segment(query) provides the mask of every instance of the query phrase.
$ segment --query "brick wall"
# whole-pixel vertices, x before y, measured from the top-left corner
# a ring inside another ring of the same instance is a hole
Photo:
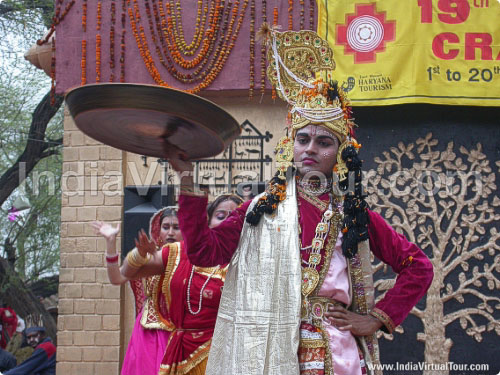
[[[86,136],[76,128],[70,116],[66,112],[64,124],[63,175],[62,184],[61,240],[61,262],[59,292],[58,342],[57,353],[57,374],[95,374],[112,375],[119,374],[121,330],[121,287],[111,285],[108,280],[104,259],[105,243],[103,238],[95,236],[90,222],[98,219],[115,224],[122,220],[122,176],[122,151],[104,145]],[[120,249],[120,238],[116,246]]]

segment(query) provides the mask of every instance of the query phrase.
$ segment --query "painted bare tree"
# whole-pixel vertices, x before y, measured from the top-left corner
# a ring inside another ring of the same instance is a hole
[[[500,200],[496,193],[495,175],[480,143],[470,150],[459,146],[460,157],[456,155],[454,142],[450,142],[442,152],[437,149],[438,143],[429,132],[426,136],[406,145],[401,142],[389,152],[383,152],[384,159],[374,158],[378,169],[369,171],[365,178],[369,204],[374,211],[381,212],[397,231],[406,235],[409,240],[416,243],[429,255],[434,267],[434,279],[426,297],[425,311],[415,307],[411,313],[422,320],[424,331],[417,334],[417,340],[425,342],[425,359],[427,363],[448,363],[453,340],[446,337],[446,327],[457,320],[466,333],[480,343],[484,332],[494,332],[500,336],[500,299],[497,292],[500,288],[500,234],[494,224],[500,220]],[[394,284],[394,279],[381,279],[376,282],[377,290],[384,292]],[[460,307],[449,313],[444,313],[445,304],[453,300],[458,301]],[[384,271],[384,264],[377,263],[374,270]],[[500,168],[500,160],[495,163]]]

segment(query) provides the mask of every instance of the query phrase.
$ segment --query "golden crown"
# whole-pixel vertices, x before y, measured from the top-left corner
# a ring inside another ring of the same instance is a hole
[[[334,132],[342,143],[351,135],[353,123],[350,119],[350,108],[348,99],[335,82],[326,82],[321,78],[317,78],[318,73],[323,72],[327,75],[336,68],[332,50],[326,41],[319,37],[317,33],[308,30],[279,32],[274,29],[264,27],[268,45],[268,59],[270,63],[267,69],[267,76],[275,88],[278,95],[290,105],[289,116],[293,138],[297,130],[309,124],[319,124]]]

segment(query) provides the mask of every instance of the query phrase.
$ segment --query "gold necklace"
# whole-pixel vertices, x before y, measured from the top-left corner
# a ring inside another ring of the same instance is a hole
[[[302,285],[301,287],[302,295],[306,298],[314,291],[318,284],[320,278],[319,273],[316,268],[321,262],[322,257],[321,252],[322,248],[324,247],[325,241],[330,229],[330,223],[334,214],[333,209],[333,198],[330,193],[330,199],[328,207],[323,214],[321,220],[316,226],[315,235],[312,241],[311,248],[311,252],[307,263],[307,267],[302,267]]]

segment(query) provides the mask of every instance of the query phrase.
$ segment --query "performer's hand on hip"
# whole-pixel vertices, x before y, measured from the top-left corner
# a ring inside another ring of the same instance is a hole
[[[371,335],[377,331],[382,325],[381,321],[370,315],[361,315],[350,311],[342,307],[335,306],[335,307],[330,308],[330,311],[325,313],[325,315],[335,327],[342,331],[349,331],[356,336],[366,336]]]

